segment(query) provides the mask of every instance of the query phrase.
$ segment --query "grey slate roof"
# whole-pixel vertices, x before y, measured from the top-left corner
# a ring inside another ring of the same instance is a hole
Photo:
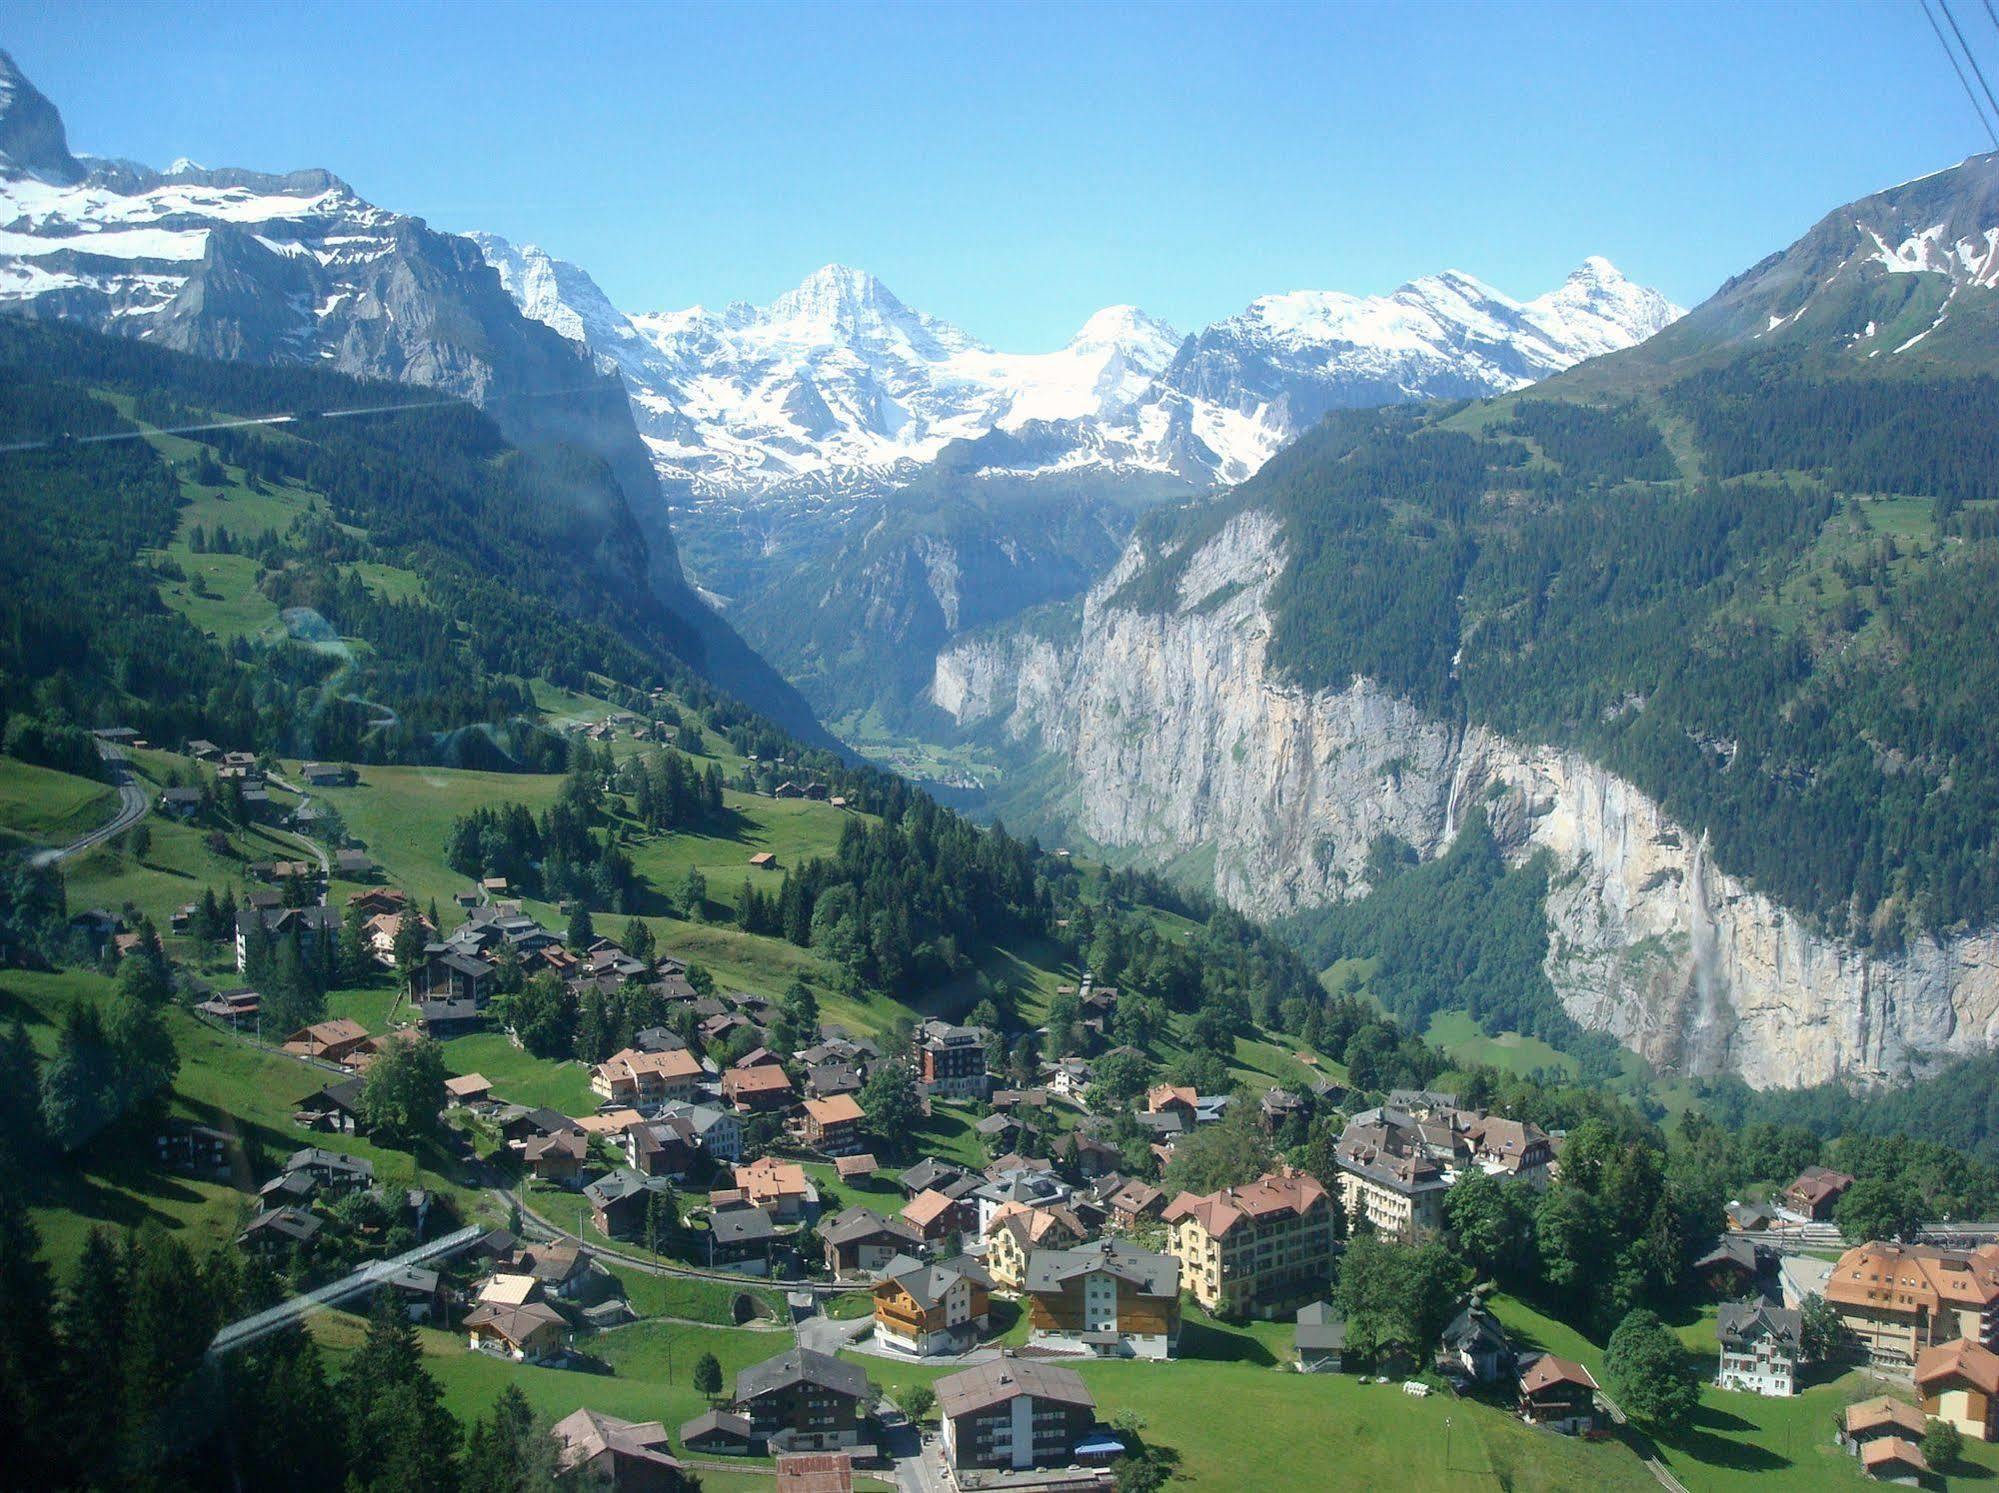
[[[1030,1258],[1025,1287],[1030,1291],[1061,1291],[1064,1282],[1077,1275],[1101,1271],[1128,1281],[1148,1296],[1177,1296],[1180,1264],[1175,1257],[1146,1251],[1117,1239],[1106,1240],[1069,1249],[1036,1249]]]
[[[860,1367],[812,1350],[795,1346],[775,1357],[741,1370],[736,1377],[736,1397],[739,1402],[801,1383],[808,1383],[834,1393],[858,1400],[865,1394],[866,1374]]]
[[[940,1412],[952,1418],[1005,1405],[1024,1393],[1034,1398],[1095,1408],[1095,1399],[1076,1371],[1052,1363],[1007,1355],[940,1379],[935,1386]]]

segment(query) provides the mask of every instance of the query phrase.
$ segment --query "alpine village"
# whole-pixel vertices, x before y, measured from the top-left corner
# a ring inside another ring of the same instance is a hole
[[[1163,499],[1050,614],[1011,638],[1069,714],[952,734],[945,656],[922,668],[931,725],[889,754],[854,749],[854,720],[768,664],[688,580],[618,373],[520,306],[499,252],[371,206],[330,178],[75,158],[53,105],[1,55],[0,360],[0,741],[0,1485],[29,1489],[1055,1493],[1059,1490],[1973,1488],[1999,1476],[1999,1073],[1981,1000],[1999,894],[1992,634],[1999,593],[1999,155],[1849,205],[1702,305],[1480,392],[1339,405],[1254,474]],[[1127,693],[1205,636],[1205,667],[1271,669],[1252,725],[1162,778],[1177,726]],[[1284,730],[1347,730],[1391,733],[1302,747],[1266,806],[1267,841],[1217,811],[1210,788]],[[1206,828],[1168,844],[1116,826],[1140,794]],[[1618,580],[1571,587],[1600,544],[1624,549]],[[1834,288],[1791,313],[1799,263]]]

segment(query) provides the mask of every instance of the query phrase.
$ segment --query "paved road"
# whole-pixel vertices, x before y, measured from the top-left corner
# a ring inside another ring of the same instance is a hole
[[[95,743],[99,755],[106,765],[111,781],[119,789],[119,810],[110,821],[62,847],[38,852],[32,862],[39,866],[65,859],[115,836],[141,819],[149,809],[149,791],[132,775],[124,748],[98,738]]]
[[[405,1267],[427,1265],[465,1250],[488,1232],[482,1225],[470,1225],[390,1259],[372,1262],[338,1281],[221,1328],[207,1350],[210,1356],[219,1356],[252,1343],[297,1322],[313,1312],[354,1298]]]

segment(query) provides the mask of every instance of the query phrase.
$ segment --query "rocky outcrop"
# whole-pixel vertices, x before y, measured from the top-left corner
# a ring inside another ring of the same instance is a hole
[[[1237,516],[1187,560],[1172,612],[1137,611],[1111,601],[1146,560],[1135,545],[1083,601],[1081,633],[1072,642],[1005,633],[965,639],[937,658],[930,697],[966,727],[980,722],[1063,762],[1074,784],[1066,809],[1081,834],[1161,863],[1212,854],[1215,892],[1239,909],[1270,917],[1365,894],[1369,844],[1386,832],[1432,857],[1454,838],[1472,805],[1482,806],[1510,860],[1550,855],[1548,977],[1565,1008],[1584,1026],[1609,1033],[1667,1071],[1736,1071],[1756,1087],[1903,1077],[1941,1054],[1983,1050],[1999,1039],[1999,934],[1923,940],[1889,957],[1824,934],[1714,864],[1703,839],[1675,823],[1639,789],[1577,754],[1438,720],[1363,678],[1338,691],[1304,691],[1271,676],[1269,593],[1285,559],[1277,521],[1254,510]]]

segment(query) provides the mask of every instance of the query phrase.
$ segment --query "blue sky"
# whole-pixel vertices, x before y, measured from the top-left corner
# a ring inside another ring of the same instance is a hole
[[[1259,293],[1306,287],[1378,292],[1437,268],[1461,267],[1518,296],[1539,293],[1592,252],[1689,305],[1844,201],[1990,148],[1914,0],[1828,4],[1216,6],[786,6],[103,4],[90,0],[21,0],[0,13],[0,42],[63,111],[75,149],[164,164],[176,156],[269,169],[326,165],[372,200],[452,229],[486,228],[582,263],[626,310],[766,299],[828,260],[872,268],[905,300],[1013,351],[1056,347],[1099,305],[1130,300],[1186,329],[1233,312]],[[1996,72],[1999,38],[1976,0],[1955,0],[1959,18]]]

